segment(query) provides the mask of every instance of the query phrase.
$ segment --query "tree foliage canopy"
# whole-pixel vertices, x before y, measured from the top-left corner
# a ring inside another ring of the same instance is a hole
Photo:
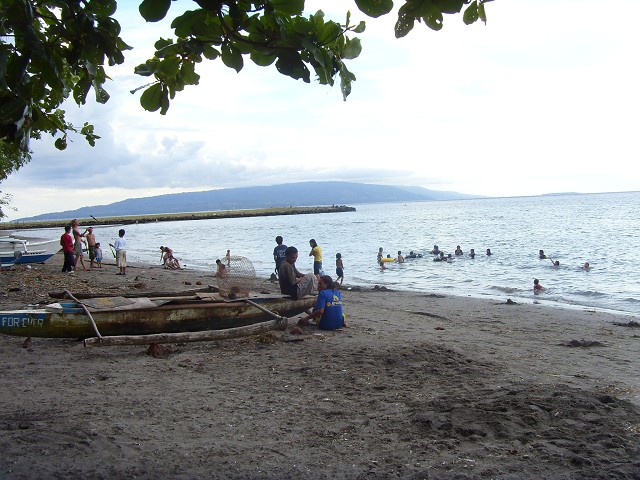
[[[8,174],[29,160],[29,140],[47,133],[55,137],[55,147],[65,150],[70,133],[81,134],[92,147],[99,137],[88,122],[79,128],[68,122],[61,106],[70,96],[77,105],[84,105],[91,90],[98,104],[108,102],[105,65],[113,66],[124,63],[124,52],[130,48],[120,36],[120,25],[114,18],[117,0],[0,0],[0,150],[3,172]],[[279,73],[309,83],[312,71],[320,84],[333,85],[338,79],[343,99],[349,95],[356,77],[347,67],[346,62],[360,56],[361,42],[355,35],[365,31],[365,22],[351,24],[349,11],[343,24],[326,18],[322,10],[304,17],[305,0],[193,0],[194,8],[174,17],[171,25],[175,38],[157,40],[154,56],[134,69],[136,74],[149,78],[150,82],[135,90],[143,90],[139,101],[146,110],[166,113],[177,92],[200,81],[195,66],[205,60],[221,60],[224,65],[239,72],[247,60],[264,67],[273,65]],[[462,13],[466,24],[485,19],[484,5],[488,0],[404,0],[398,11],[395,34],[398,38],[407,35],[418,21],[435,30],[442,29],[444,15]],[[172,0],[141,0],[138,11],[147,22],[156,22],[168,16]],[[355,0],[358,10],[373,18],[390,13],[394,7],[393,0]]]

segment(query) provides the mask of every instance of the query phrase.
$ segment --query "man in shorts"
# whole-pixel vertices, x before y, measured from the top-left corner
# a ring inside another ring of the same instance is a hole
[[[89,255],[90,263],[90,269],[94,268],[94,264],[96,257],[96,238],[93,232],[93,227],[88,227],[85,237],[87,241]]]

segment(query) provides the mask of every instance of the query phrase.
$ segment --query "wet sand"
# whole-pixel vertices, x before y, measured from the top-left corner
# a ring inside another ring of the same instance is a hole
[[[140,346],[86,348],[78,340],[34,339],[26,346],[22,337],[0,336],[0,398],[3,406],[0,416],[0,478],[253,478],[304,479],[345,478],[519,479],[523,478],[606,479],[640,478],[640,379],[636,365],[640,356],[640,330],[636,318],[585,310],[568,310],[538,305],[445,296],[344,287],[343,298],[350,328],[328,333],[304,326],[301,335],[278,332],[231,340],[163,345],[157,358]],[[127,276],[117,276],[115,266],[71,275],[59,273],[62,262],[58,255],[46,264],[0,272],[0,302],[4,310],[49,301],[47,291],[132,293],[146,291],[180,291],[216,283],[212,272],[168,271],[156,266],[130,265]],[[278,285],[263,279],[258,288],[275,292]]]

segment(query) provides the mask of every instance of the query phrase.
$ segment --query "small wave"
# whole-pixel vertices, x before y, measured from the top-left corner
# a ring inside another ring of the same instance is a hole
[[[578,296],[595,297],[601,297],[606,296],[606,294],[601,292],[588,290],[586,291],[578,291],[570,292],[573,294]]]
[[[632,303],[640,303],[640,298],[636,298],[628,297],[623,299],[625,300],[624,301]]]
[[[500,291],[504,293],[514,293],[518,291],[518,289],[517,288],[507,287],[495,286],[491,286],[490,289],[492,290],[496,290]]]

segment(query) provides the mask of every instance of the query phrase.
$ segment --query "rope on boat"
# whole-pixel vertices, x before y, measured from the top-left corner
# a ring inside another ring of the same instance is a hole
[[[102,339],[102,335],[101,335],[93,318],[87,307],[70,292],[66,289],[64,292],[66,296],[70,298],[80,305],[87,316],[88,316],[93,329],[96,335],[100,339]]]

